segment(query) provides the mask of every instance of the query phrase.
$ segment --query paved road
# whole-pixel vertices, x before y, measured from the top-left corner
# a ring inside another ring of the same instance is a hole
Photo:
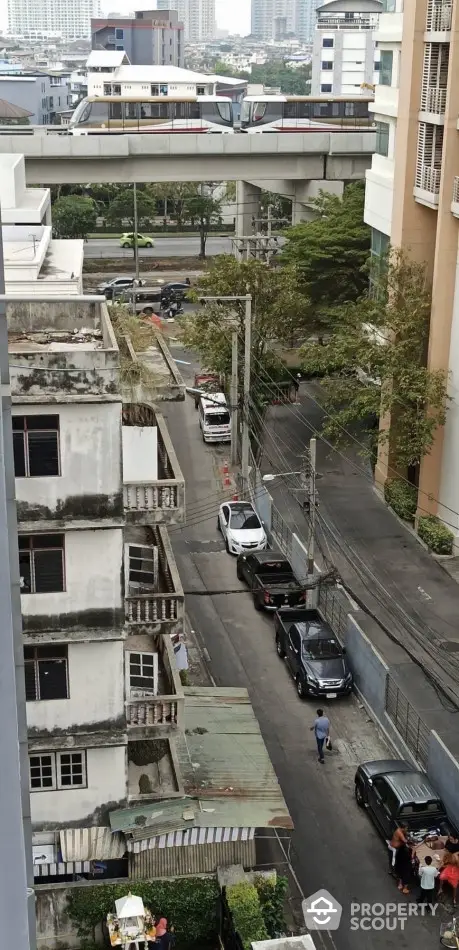
[[[185,237],[154,237],[155,244],[153,249],[139,248],[139,256],[156,258],[179,257],[191,257],[199,255],[200,245],[199,237],[195,236]],[[133,261],[133,250],[120,248],[118,239],[97,238],[88,240],[84,247],[84,254],[86,258],[126,258]],[[226,237],[209,237],[207,241],[206,252],[208,256],[231,253],[232,249],[231,239]]]
[[[400,896],[387,872],[386,850],[364,812],[359,811],[353,799],[353,777],[357,763],[388,754],[374,727],[354,698],[337,702],[329,709],[336,748],[323,767],[318,764],[309,728],[316,704],[301,703],[284,665],[275,653],[272,619],[254,611],[248,594],[237,580],[234,559],[227,555],[215,525],[218,505],[223,496],[220,467],[229,450],[202,444],[196,415],[191,398],[184,404],[162,404],[171,436],[187,483],[187,527],[171,529],[170,535],[184,590],[238,590],[242,593],[187,597],[187,608],[191,623],[208,652],[211,671],[217,685],[247,687],[295,826],[290,857],[300,890],[296,892],[295,909],[299,910],[301,891],[307,896],[324,886],[343,904],[343,923],[338,932],[313,936],[319,950],[429,950],[438,943],[439,921],[410,917],[403,931],[349,931],[350,902],[398,902]],[[184,350],[172,347],[172,356],[184,360],[193,360]],[[196,369],[193,365],[179,367],[188,380]],[[285,867],[279,864],[278,870],[285,874]]]

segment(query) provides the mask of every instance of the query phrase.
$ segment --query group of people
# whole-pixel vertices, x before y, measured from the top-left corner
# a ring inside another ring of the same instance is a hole
[[[453,904],[456,905],[456,896],[459,883],[459,839],[456,835],[451,833],[446,840],[441,864],[437,867],[434,863],[431,855],[427,854],[421,864],[417,858],[413,843],[410,838],[408,825],[404,824],[396,829],[389,844],[389,855],[390,873],[397,877],[398,887],[404,894],[409,894],[416,874],[419,878],[420,892],[418,903],[425,904],[428,912],[430,907],[443,892],[445,883],[452,889]]]

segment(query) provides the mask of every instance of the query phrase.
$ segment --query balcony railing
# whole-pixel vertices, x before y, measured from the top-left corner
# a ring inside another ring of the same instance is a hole
[[[446,107],[446,88],[428,87],[422,88],[421,99],[421,111],[440,115],[444,115]]]
[[[451,210],[453,214],[457,217],[459,217],[459,176],[456,176],[453,181],[453,186],[452,201]]]
[[[378,16],[373,16],[369,17],[356,17],[348,20],[336,17],[319,17],[316,24],[318,29],[345,30],[366,30],[375,29],[378,24]]]
[[[159,594],[140,594],[126,598],[126,619],[129,624],[136,626],[155,626],[159,624],[178,622],[183,615],[183,601],[173,594],[157,593]]]
[[[451,22],[452,4],[447,0],[443,0],[443,2],[435,2],[435,0],[429,0],[427,9],[426,28],[426,32],[448,32],[451,28]]]
[[[416,186],[424,191],[429,192],[435,195],[439,195],[440,186],[441,170],[439,169],[428,166],[422,166],[416,176]]]
[[[131,699],[126,702],[126,717],[128,729],[134,727],[176,726],[178,722],[178,714],[179,700],[177,696],[157,696],[139,699]]]

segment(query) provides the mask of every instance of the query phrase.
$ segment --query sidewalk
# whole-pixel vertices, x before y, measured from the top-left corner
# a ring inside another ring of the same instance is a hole
[[[431,728],[444,735],[451,753],[459,754],[459,717],[432,682],[433,678],[459,700],[459,588],[457,583],[419,543],[386,506],[374,489],[368,463],[353,448],[345,447],[341,454],[329,448],[318,437],[317,456],[319,507],[318,516],[320,546],[337,567],[344,582],[382,625],[373,622],[365,611],[359,610],[358,621],[391,670],[395,670],[408,700]],[[264,471],[296,471],[299,467],[299,455],[305,448],[311,435],[321,428],[322,412],[313,399],[321,401],[320,386],[309,383],[300,387],[300,403],[296,406],[279,406],[271,409],[267,421],[269,432],[262,467]],[[303,540],[307,540],[307,523],[296,500],[287,490],[285,481],[278,479],[270,484],[269,491],[286,521]],[[430,677],[410,658],[410,654],[432,673]]]

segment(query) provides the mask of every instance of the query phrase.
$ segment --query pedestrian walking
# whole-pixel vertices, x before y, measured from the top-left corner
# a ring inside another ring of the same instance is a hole
[[[417,903],[426,905],[426,913],[431,912],[434,901],[435,893],[435,881],[439,874],[439,870],[432,865],[432,857],[428,854],[425,858],[425,865],[419,868],[420,884],[421,892],[419,897]]]
[[[324,745],[327,739],[329,738],[330,724],[328,717],[324,715],[323,709],[317,709],[317,716],[311,729],[314,732],[316,740],[318,753],[318,759],[321,764],[324,764]]]

